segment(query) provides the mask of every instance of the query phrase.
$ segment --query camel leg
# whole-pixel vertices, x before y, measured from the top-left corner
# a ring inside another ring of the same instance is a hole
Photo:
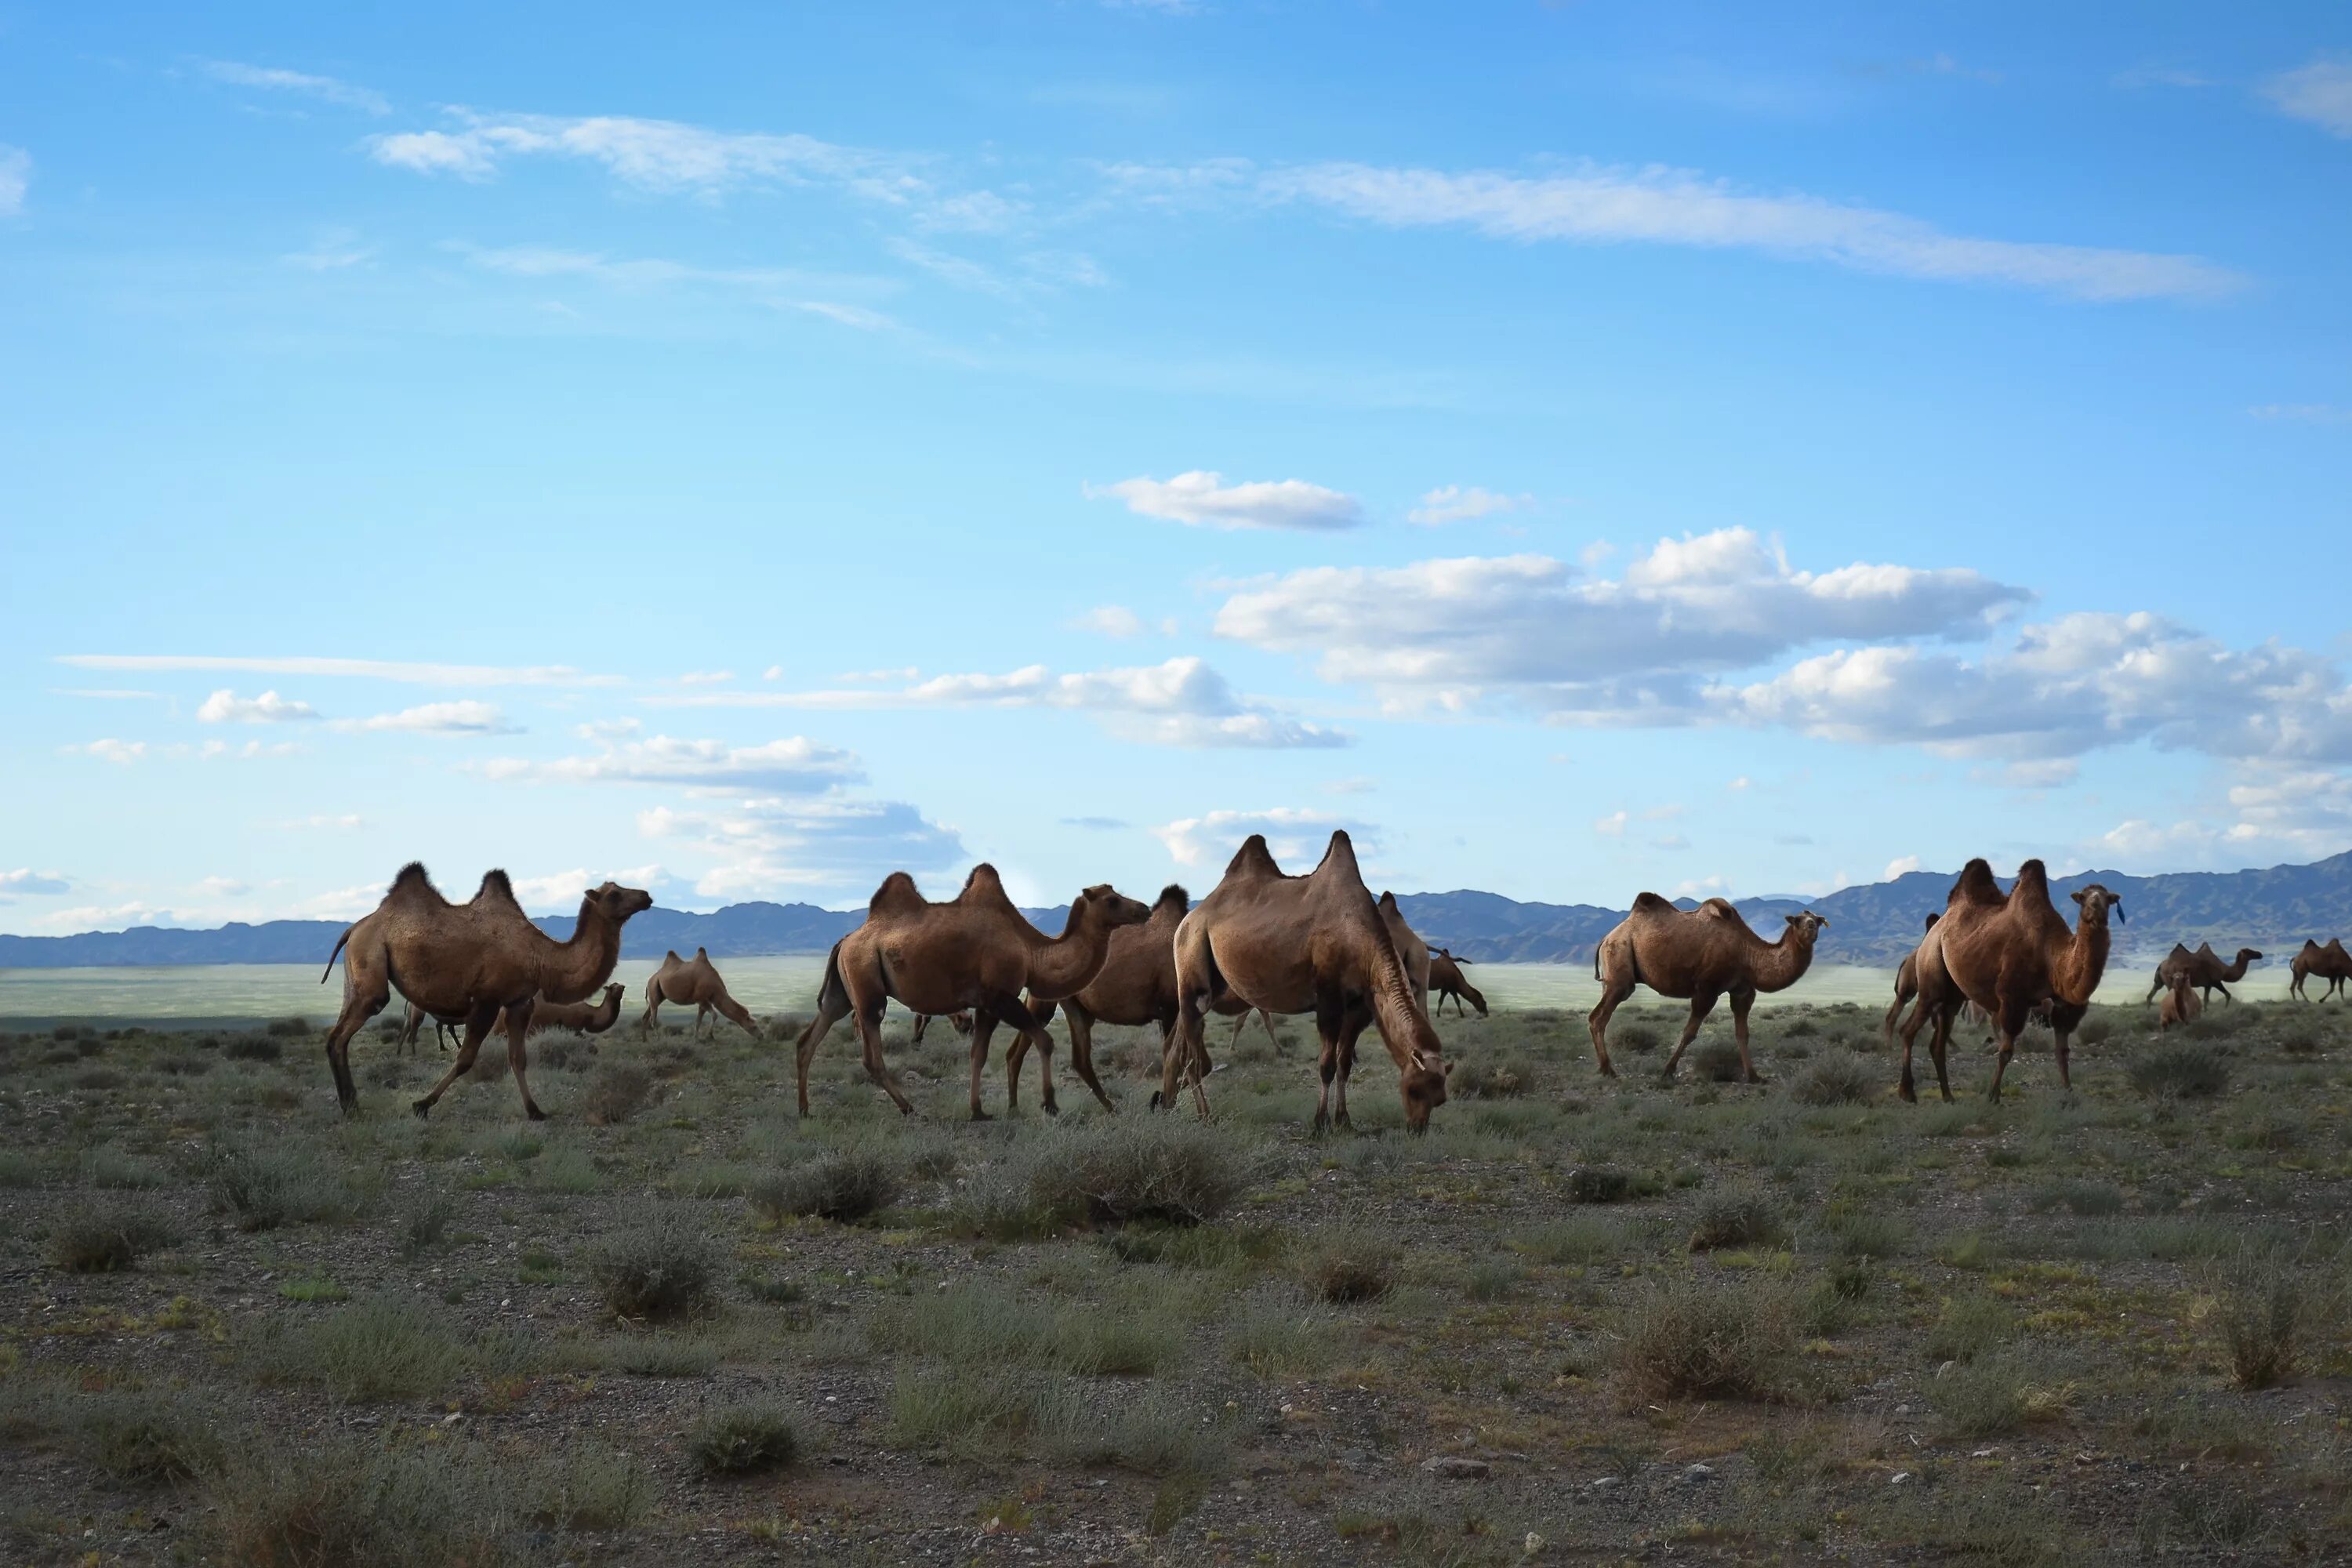
[[[709,1004],[705,1002],[698,1005],[695,1019],[689,1032],[689,1038],[698,1041],[702,1037],[705,1023],[711,1010]]]
[[[1229,1053],[1237,1051],[1242,1038],[1251,1016],[1247,1011],[1236,1016],[1232,1036],[1228,1047]]]
[[[2071,1090],[2071,1080],[2069,1071],[2069,1044],[2070,1029],[2053,1023],[2054,1056],[2062,1084],[2062,1090]]]
[[[989,1045],[997,1018],[990,1005],[985,1003],[974,1009],[974,1026],[970,1047],[970,1120],[976,1121],[991,1120],[982,1106],[981,1080],[988,1056]],[[1008,1084],[1008,1115],[1017,1109],[1017,1079]]]
[[[1341,1015],[1335,997],[1318,996],[1316,1016],[1319,1042],[1318,1061],[1319,1091],[1318,1107],[1310,1135],[1320,1136],[1335,1125],[1346,1126],[1343,1083],[1339,1089],[1339,1111],[1336,1121],[1332,1112],[1333,1086],[1339,1073]]]
[[[356,1087],[349,1065],[349,1042],[369,1020],[389,1004],[389,990],[385,987],[355,987],[347,984],[344,1005],[327,1037],[326,1046],[331,1072],[335,1082],[340,1108],[347,1118],[355,1111],[357,1100]]]
[[[884,999],[877,1002],[870,1012],[859,1012],[856,1016],[856,1023],[864,1048],[864,1062],[870,1079],[886,1091],[903,1114],[912,1115],[914,1108],[905,1096],[887,1067],[883,1055],[880,1026],[883,1010],[887,1002]]]
[[[1117,1108],[1099,1082],[1091,1059],[1091,1026],[1094,1019],[1072,998],[1061,1005],[1068,1024],[1074,1069],[1107,1111],[1116,1115]],[[1163,1027],[1163,1054],[1165,1049],[1166,1031]]]
[[[532,1098],[527,1083],[527,1056],[526,1044],[534,1001],[527,1000],[516,1006],[507,1008],[508,1053],[509,1063],[528,1119],[533,1121],[546,1121],[546,1116]]]
[[[850,1009],[845,999],[831,1005],[821,997],[817,1015],[804,1029],[796,1044],[796,1063],[798,1114],[804,1118],[809,1114],[808,1083],[810,1065],[820,1044],[834,1026]]]
[[[662,999],[658,986],[647,984],[646,1004],[640,1021],[640,1037],[648,1037],[659,1028],[659,1008]]]
[[[1735,1037],[1742,1064],[1744,1081],[1749,1084],[1761,1084],[1765,1081],[1753,1068],[1749,1051],[1748,1013],[1757,994],[1752,989],[1732,992],[1730,999],[1734,1021]]]
[[[2143,1000],[2143,1005],[2153,1001],[2164,985],[2164,981],[2160,975],[2152,981],[2151,985],[2148,992]]]
[[[1263,1024],[1275,1054],[1280,1057],[1283,1053],[1282,1043],[1276,1030],[1273,1016],[1268,1009],[1261,1008],[1257,1010],[1257,1016]]]
[[[2234,1004],[2234,997],[2229,990],[2226,983],[2217,981],[2212,988],[2220,991],[2225,1003]],[[2210,1002],[2210,992],[2209,991],[2205,999],[2209,1006]]]
[[[920,1045],[931,1016],[919,1013],[915,1016],[910,1036],[910,1044]]]
[[[1335,1126],[1352,1131],[1352,1122],[1347,1102],[1347,1093],[1356,1057],[1357,1044],[1361,1033],[1372,1021],[1369,1010],[1361,1010],[1351,1014],[1342,1019],[1339,1032],[1337,1095],[1338,1107],[1334,1121]]]
[[[457,1055],[440,1080],[423,1097],[413,1102],[412,1109],[419,1119],[425,1119],[433,1107],[454,1082],[472,1068],[479,1049],[499,1014],[499,1005],[494,1002],[477,1005],[466,1020],[465,1032]]]
[[[1662,1077],[1668,1081],[1675,1078],[1679,1060],[1695,1037],[1717,1000],[1717,993],[1704,991],[1693,994],[1690,1014],[1675,1047],[1663,1068]]]
[[[1988,1100],[1996,1102],[2000,1100],[2001,1080],[2014,1052],[2016,1038],[2022,1031],[2031,1005],[2002,997],[1995,1020],[1999,1047],[1994,1075],[1989,1089]]]
[[[758,1021],[751,1012],[730,995],[722,995],[712,1004],[723,1016],[743,1029],[756,1040],[761,1037],[761,1032]]]
[[[1632,994],[1635,983],[1629,980],[1622,983],[1612,980],[1605,982],[1601,997],[1587,1018],[1601,1076],[1616,1077],[1604,1036],[1614,1012]]]
[[[1948,1103],[1954,1100],[1948,1081],[1947,1062],[1948,1043],[1956,1011],[1948,1007],[1938,1014],[1931,1035],[1930,1052],[1936,1070],[1942,1101]]]
[[[1015,1108],[1020,1056],[1026,1056],[1025,1047],[1034,1042],[1040,1058],[1041,1108],[1046,1115],[1058,1115],[1058,1106],[1051,1067],[1052,1037],[1035,1014],[1016,995],[1010,994],[997,998],[993,1004],[996,1016],[1018,1030],[1013,1047],[1008,1051],[1008,1112]]]

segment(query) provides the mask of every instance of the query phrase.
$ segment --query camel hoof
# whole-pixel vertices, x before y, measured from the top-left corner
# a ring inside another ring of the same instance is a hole
[[[1750,1085],[1762,1085],[1769,1082],[1764,1077],[1751,1070],[1746,1075],[1745,1082]]]
[[[546,1113],[535,1105],[530,1105],[526,1107],[527,1118],[533,1121],[542,1121],[548,1120]]]
[[[1048,1102],[1044,1104],[1041,1108],[1044,1114],[1050,1117],[1057,1117],[1059,1113],[1057,1103]]]
[[[1898,1086],[1898,1096],[1906,1102],[1916,1104],[1917,1098],[1914,1085],[1908,1082],[1904,1082]]]
[[[1947,1088],[1941,1090],[1941,1100],[1947,1104],[1954,1102],[1954,1097]]]
[[[1148,1103],[1148,1109],[1155,1111],[1162,1109],[1163,1100],[1162,1091],[1155,1089],[1150,1094]]]
[[[426,1100],[419,1100],[413,1102],[412,1109],[418,1120],[425,1120],[428,1118],[433,1103]]]
[[[993,1115],[977,1108],[973,1108],[970,1114],[970,1120],[974,1122],[981,1122],[994,1120]]]

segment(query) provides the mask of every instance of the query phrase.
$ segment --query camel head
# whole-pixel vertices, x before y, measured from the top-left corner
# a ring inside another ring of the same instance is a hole
[[[1789,930],[1787,936],[1801,947],[1809,950],[1814,945],[1821,930],[1828,924],[1826,919],[1809,910],[1785,917]]]
[[[652,895],[644,889],[624,888],[609,880],[583,893],[583,919],[592,912],[616,927],[635,914],[651,908],[654,902]]]
[[[1399,1077],[1407,1130],[1416,1134],[1427,1131],[1431,1112],[1447,1100],[1447,1081],[1453,1065],[1442,1062],[1433,1053],[1417,1051]]]
[[[1941,917],[1942,911],[1931,911],[1926,914],[1923,931],[1932,931]]]
[[[2236,960],[2249,963],[2262,960],[2265,956],[2261,951],[2249,948],[2242,948],[2236,954]]]
[[[2105,927],[2110,912],[2116,923],[2127,923],[2120,897],[2099,884],[2092,884],[2073,893],[2072,897],[2081,909],[2077,929],[2100,929]]]
[[[1073,901],[1069,917],[1070,926],[1076,929],[1083,916],[1098,919],[1105,929],[1144,924],[1150,918],[1151,909],[1139,901],[1120,894],[1110,884],[1099,884],[1087,889]]]
[[[606,1005],[617,1005],[625,991],[625,986],[618,983],[607,984],[604,989],[604,1001]]]

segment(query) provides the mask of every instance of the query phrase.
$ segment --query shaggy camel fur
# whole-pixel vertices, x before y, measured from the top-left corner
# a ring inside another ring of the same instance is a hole
[[[1177,1015],[1173,943],[1175,932],[1190,908],[1189,893],[1180,885],[1171,884],[1161,890],[1142,924],[1124,926],[1111,931],[1103,963],[1087,984],[1057,1004],[1068,1025],[1073,1068],[1107,1110],[1117,1110],[1097,1079],[1092,1059],[1092,1029],[1097,1022],[1127,1026],[1158,1025],[1164,1051]],[[1008,1050],[1006,1068],[1009,1105],[1016,1098],[1019,1069],[1030,1042],[1025,1033],[1013,1040]],[[1025,1003],[1043,1026],[1057,1005],[1032,990]]]
[[[1671,1080],[1683,1055],[1719,997],[1728,994],[1744,1078],[1750,1084],[1763,1082],[1753,1068],[1749,1049],[1748,1014],[1758,994],[1783,991],[1806,973],[1825,919],[1809,910],[1785,917],[1786,928],[1778,942],[1763,942],[1727,900],[1711,899],[1687,912],[1652,892],[1638,894],[1631,913],[1599,943],[1594,959],[1595,977],[1602,983],[1602,995],[1588,1018],[1601,1074],[1615,1077],[1604,1035],[1612,1014],[1640,984],[1661,995],[1691,1000],[1690,1016],[1662,1074]]]
[[[640,1034],[647,1034],[659,1026],[659,1008],[664,1002],[698,1007],[691,1035],[698,1036],[706,1017],[714,1010],[758,1039],[761,1034],[754,1016],[732,998],[704,949],[698,946],[691,961],[682,960],[675,951],[667,952],[662,963],[646,984],[646,1005],[640,1018]]]
[[[619,983],[608,984],[600,1001],[593,1004],[583,1001],[563,1004],[550,1002],[542,996],[535,1002],[526,1026],[528,1036],[560,1029],[591,1035],[601,1034],[612,1028],[619,1018],[621,999],[626,988]],[[504,1010],[493,1026],[494,1033],[507,1026]]]
[[[2308,939],[2292,963],[2290,994],[2300,999],[2309,999],[2305,987],[2307,979],[2315,975],[2328,982],[2321,1000],[2336,995],[2352,977],[2352,953],[2347,953],[2340,938],[2332,938],[2325,947]]]
[[[1163,1057],[1162,1086],[1154,1104],[1172,1105],[1181,1081],[1190,1081],[1200,1113],[1206,1116],[1204,1014],[1226,997],[1275,1013],[1314,1012],[1321,1045],[1318,1066],[1322,1088],[1314,1127],[1349,1126],[1345,1093],[1359,1037],[1374,1021],[1397,1068],[1407,1127],[1424,1131],[1432,1110],[1445,1101],[1448,1067],[1386,915],[1363,883],[1350,839],[1342,830],[1333,834],[1320,864],[1304,878],[1282,874],[1261,835],[1254,835],[1238,849],[1216,889],[1179,925],[1173,944],[1179,1015]]]
[[[867,921],[835,944],[828,959],[816,1014],[797,1046],[799,1109],[806,1116],[808,1068],[818,1046],[838,1019],[850,1015],[863,1041],[866,1071],[905,1113],[913,1110],[883,1059],[878,1023],[888,1000],[895,998],[917,1013],[938,1015],[971,1008],[974,1025],[971,1050],[970,1111],[973,1121],[988,1119],[981,1105],[980,1082],[993,1029],[1000,1020],[1010,1023],[1040,1050],[1043,1109],[1057,1112],[1051,1070],[1052,1040],[1021,998],[1024,986],[1045,1001],[1065,999],[1090,983],[1105,961],[1112,931],[1145,922],[1150,910],[1106,884],[1087,889],[1073,900],[1064,935],[1049,940],[1015,910],[992,866],[976,866],[956,900],[938,904],[925,900],[906,872],[891,873],[870,900]]]
[[[2192,1021],[2200,1016],[2205,1005],[2196,990],[2189,972],[2186,968],[2174,971],[2169,986],[2159,1005],[2158,1026],[2159,1033],[2175,1025]]]
[[[1917,969],[1918,949],[1915,947],[1913,952],[1906,955],[1899,964],[1895,980],[1895,997],[1884,1017],[1882,1033],[1884,1043],[1891,1048],[1900,1011],[1917,993]],[[1941,911],[1932,911],[1926,916],[1923,931],[1932,931],[1941,916]]]
[[[1427,1012],[1433,962],[1431,950],[1405,921],[1392,892],[1383,890],[1378,905],[1418,1004]],[[1212,1005],[1210,1011],[1234,1017],[1235,1026],[1227,1048],[1237,1049],[1249,1021],[1254,1016],[1262,1023],[1276,1056],[1283,1055],[1283,1043],[1275,1027],[1273,1013],[1266,1008],[1255,1006],[1229,994],[1223,1001]]]
[[[1464,1004],[1465,998],[1482,1018],[1487,1016],[1487,1006],[1483,994],[1465,979],[1460,965],[1473,961],[1458,959],[1444,948],[1432,949],[1430,960],[1430,987],[1439,999],[1432,1016],[1441,1016],[1445,1000],[1452,999],[1459,1016],[1466,1016]]]
[[[327,1049],[341,1103],[347,1116],[356,1108],[357,1096],[347,1057],[350,1039],[387,1004],[394,984],[421,1009],[437,1016],[464,1017],[467,1028],[459,1051],[441,1080],[412,1107],[422,1119],[456,1079],[471,1069],[482,1042],[504,1008],[509,1063],[528,1117],[544,1120],[527,1086],[525,1039],[537,998],[561,1004],[580,1001],[606,983],[619,955],[622,927],[630,917],[653,906],[650,893],[608,882],[584,894],[573,935],[561,943],[547,936],[523,913],[504,871],[487,872],[475,897],[465,905],[451,904],[434,888],[420,862],[404,867],[379,908],[343,931],[328,961],[328,973],[347,948],[342,1011],[328,1035]]]
[[[2149,992],[2143,1001],[2153,1000],[2158,992],[2170,986],[2178,975],[2186,973],[2209,1005],[2214,989],[2220,990],[2225,1002],[2234,1002],[2226,983],[2242,981],[2250,963],[2264,956],[2260,951],[2242,947],[2231,963],[2224,963],[2208,942],[2192,953],[2179,942],[2155,970]]]
[[[2081,1023],[2103,973],[2110,944],[2109,915],[2119,922],[2126,919],[2120,898],[2096,883],[2072,894],[2081,911],[2072,931],[2051,902],[2046,868],[2040,859],[2024,861],[2009,893],[2003,896],[1985,860],[1969,860],[1949,897],[1945,915],[1918,949],[1918,999],[1903,1029],[1902,1097],[1916,1101],[1910,1060],[1916,1035],[1927,1018],[1936,1020],[1930,1044],[1942,1097],[1950,1100],[1946,1056],[1952,1024],[1964,1003],[1973,1002],[1991,1013],[2000,1053],[1987,1099],[1996,1100],[2016,1041],[2038,1003],[2049,1000],[2061,1085],[2071,1089],[2068,1062],[2070,1033]]]

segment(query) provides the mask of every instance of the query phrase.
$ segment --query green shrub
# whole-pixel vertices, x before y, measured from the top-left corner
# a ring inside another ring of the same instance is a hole
[[[341,1402],[360,1403],[434,1395],[487,1364],[459,1326],[443,1315],[404,1297],[378,1296],[319,1315],[273,1322],[250,1333],[248,1343],[251,1361],[264,1381],[316,1385]]]
[[[1317,1298],[1332,1304],[1356,1304],[1376,1300],[1388,1292],[1394,1284],[1402,1250],[1384,1236],[1366,1230],[1350,1229],[1331,1231],[1314,1239],[1299,1259],[1302,1278]]]
[[[89,1185],[113,1189],[149,1189],[167,1185],[171,1176],[158,1165],[139,1158],[110,1143],[88,1151],[78,1163],[81,1179]]]
[[[359,1212],[360,1199],[341,1174],[324,1165],[314,1153],[280,1143],[259,1147],[218,1146],[208,1160],[208,1181],[214,1211],[233,1215],[240,1230],[270,1230],[289,1223],[347,1219]]]
[[[856,1147],[818,1155],[761,1178],[747,1192],[751,1207],[772,1222],[786,1216],[814,1216],[845,1223],[861,1219],[895,1202],[902,1187],[897,1162],[877,1147]]]
[[[417,1257],[441,1244],[455,1212],[455,1205],[446,1195],[428,1192],[414,1201],[402,1212],[397,1229],[404,1256]]]
[[[148,1205],[116,1200],[79,1204],[63,1211],[49,1227],[47,1254],[54,1267],[72,1272],[106,1272],[131,1268],[142,1254],[171,1244],[177,1237],[173,1227]]]
[[[2289,1380],[2297,1371],[2304,1342],[2314,1323],[2334,1319],[2337,1303],[2322,1273],[2302,1251],[2278,1240],[2264,1238],[2249,1242],[2205,1271],[2204,1280],[2214,1300],[2213,1319],[2228,1354],[2233,1376],[2242,1387],[2258,1391]]]
[[[1569,1173],[1566,1181],[1567,1194],[1573,1203],[1603,1205],[1621,1202],[1633,1194],[1634,1180],[1630,1173],[1612,1165],[1578,1166]]]
[[[1863,1060],[1849,1054],[1828,1057],[1810,1063],[1791,1082],[1790,1092],[1800,1103],[1818,1107],[1866,1103],[1874,1094],[1874,1076]]]
[[[1609,1031],[1611,1049],[1634,1055],[1643,1055],[1657,1051],[1663,1045],[1663,1037],[1658,1029],[1647,1024],[1617,1025]]]
[[[308,1020],[299,1016],[271,1021],[266,1027],[266,1036],[273,1039],[299,1038],[307,1037],[311,1031],[311,1026]]]
[[[1709,1038],[1697,1043],[1687,1054],[1694,1074],[1704,1082],[1734,1083],[1743,1080],[1744,1071],[1739,1053],[1735,1043],[1719,1038]]]
[[[1497,1060],[1479,1057],[1465,1057],[1456,1061],[1448,1082],[1449,1095],[1470,1099],[1511,1099],[1526,1094],[1532,1086],[1535,1075],[1534,1065],[1521,1056]]]
[[[2074,1215],[2086,1217],[2108,1217],[2121,1213],[2125,1205],[2122,1191],[2106,1183],[2068,1179],[2037,1184],[2025,1194],[2023,1202],[2030,1213],[2045,1213],[2063,1207]]]
[[[218,1466],[222,1454],[217,1414],[189,1394],[158,1391],[134,1391],[64,1396],[60,1411],[73,1449],[95,1467],[119,1480],[144,1484],[186,1482]]]
[[[1037,1150],[1030,1175],[1030,1188],[1049,1208],[1100,1225],[1144,1223],[1198,1224],[1215,1219],[1240,1197],[1255,1176],[1262,1162],[1222,1131],[1191,1119],[1171,1115],[1148,1120],[1125,1119],[1090,1123],[1052,1147]]]
[[[1590,1215],[1573,1216],[1528,1227],[1515,1234],[1505,1244],[1523,1255],[1545,1263],[1589,1265],[1633,1249],[1636,1242],[1622,1223]]]
[[[599,1066],[590,1077],[583,1100],[586,1119],[593,1124],[611,1125],[623,1123],[645,1104],[652,1089],[652,1077],[643,1068],[631,1064],[609,1063]]]
[[[1699,1202],[1688,1247],[1694,1251],[1776,1245],[1786,1237],[1788,1226],[1777,1207],[1764,1195],[1756,1192],[1728,1191],[1709,1194]]]
[[[215,1561],[257,1568],[505,1568],[531,1555],[509,1498],[510,1468],[476,1445],[425,1445],[307,1436],[250,1443],[236,1452],[205,1491],[214,1506],[197,1517],[197,1527]]]
[[[688,1432],[687,1452],[706,1475],[738,1476],[771,1471],[791,1465],[800,1449],[800,1437],[793,1418],[779,1403],[762,1401],[725,1407],[704,1415]]]
[[[1311,1375],[1327,1365],[1337,1349],[1332,1314],[1315,1301],[1287,1289],[1266,1288],[1245,1294],[1224,1317],[1224,1342],[1229,1357],[1260,1378],[1270,1381]]]
[[[2127,1069],[2131,1081],[2139,1093],[2154,1098],[2173,1099],[2216,1098],[2226,1092],[2231,1079],[2229,1064],[2218,1051],[2200,1046],[2183,1044],[2157,1046],[2134,1059]]]
[[[719,1260],[717,1249],[691,1216],[659,1208],[642,1220],[591,1246],[585,1252],[585,1267],[607,1308],[625,1318],[667,1318],[699,1311],[709,1304]]]
[[[246,1035],[231,1037],[222,1048],[222,1054],[229,1059],[275,1062],[280,1059],[283,1048],[278,1040],[268,1037]]]
[[[1621,1330],[1619,1366],[1630,1392],[1640,1398],[1770,1398],[1779,1394],[1796,1344],[1797,1304],[1788,1283],[1759,1270],[1727,1276],[1675,1275],[1650,1283],[1628,1302]]]
[[[2006,1434],[2024,1424],[2032,1409],[2031,1373],[2023,1362],[2011,1352],[1977,1356],[1942,1368],[1927,1385],[1928,1401],[1940,1415],[1946,1434],[1956,1438],[1976,1438]]]
[[[539,1528],[570,1531],[604,1531],[625,1529],[638,1520],[655,1501],[654,1483],[642,1466],[626,1455],[593,1442],[585,1445],[568,1444],[559,1451],[527,1464],[514,1480],[515,1489],[522,1499],[522,1515]]]

